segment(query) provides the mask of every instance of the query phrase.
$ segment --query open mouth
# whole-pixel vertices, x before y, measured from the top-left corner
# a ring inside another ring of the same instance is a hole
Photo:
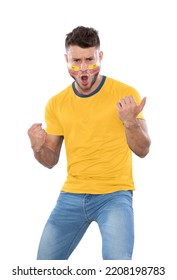
[[[87,81],[88,80],[88,76],[84,75],[82,77],[81,75],[81,79],[84,81]]]
[[[82,78],[81,79],[83,84],[87,84],[88,80],[88,76],[84,75],[80,77]]]

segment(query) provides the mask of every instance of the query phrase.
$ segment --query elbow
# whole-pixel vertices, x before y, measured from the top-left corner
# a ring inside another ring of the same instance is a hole
[[[49,164],[45,166],[49,169],[52,169],[58,162],[57,160],[55,163]]]
[[[42,165],[49,169],[51,169],[58,163],[58,159],[57,161],[51,163],[47,163],[41,162]]]
[[[45,166],[49,169],[51,169],[55,166],[53,165],[52,165]]]
[[[137,155],[141,158],[143,158],[147,156],[149,152],[149,148],[145,148],[147,149],[144,149]]]
[[[44,166],[44,167],[48,169],[52,169],[55,165],[51,165],[47,163],[41,162],[39,162],[40,164]]]
[[[149,154],[151,142],[150,139],[149,140],[145,147],[142,147],[142,148],[139,152],[138,156],[141,158],[144,158],[145,157]]]

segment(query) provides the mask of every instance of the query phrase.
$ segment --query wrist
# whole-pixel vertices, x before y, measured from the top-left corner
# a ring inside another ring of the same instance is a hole
[[[31,145],[31,147],[34,153],[40,153],[41,149],[42,151],[42,146],[38,147],[34,146],[36,145]]]
[[[125,128],[139,128],[140,126],[140,125],[137,119],[129,121],[124,121],[123,123]]]

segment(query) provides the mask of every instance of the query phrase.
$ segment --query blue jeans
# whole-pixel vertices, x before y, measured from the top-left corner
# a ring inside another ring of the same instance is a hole
[[[76,194],[61,192],[57,201],[56,205],[49,218],[45,226],[39,245],[37,259],[40,260],[67,260],[80,241],[92,221],[96,221],[99,227],[102,239],[102,255],[104,260],[131,260],[132,256],[134,241],[134,221],[132,205],[132,191],[118,191],[113,193],[107,194],[92,195],[88,194]]]

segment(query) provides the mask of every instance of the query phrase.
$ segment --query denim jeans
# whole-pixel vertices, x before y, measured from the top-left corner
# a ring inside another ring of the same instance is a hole
[[[80,241],[92,221],[97,222],[102,238],[102,255],[104,260],[131,260],[132,256],[134,241],[134,221],[132,203],[132,191],[117,191],[115,193],[94,195],[88,194],[77,194],[62,192],[60,194],[55,207],[50,216],[45,226],[39,245],[37,259],[40,260],[67,260]]]

